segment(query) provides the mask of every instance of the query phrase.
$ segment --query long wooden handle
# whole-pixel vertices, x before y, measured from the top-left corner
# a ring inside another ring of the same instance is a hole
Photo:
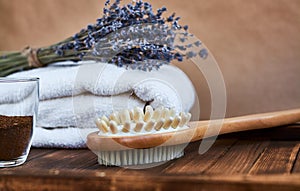
[[[262,129],[294,123],[300,121],[300,109],[299,109],[267,113],[243,116],[241,117],[228,118],[223,120],[218,120],[202,121],[192,122],[189,124],[190,128],[179,130],[175,132],[169,132],[146,135],[125,136],[115,137],[98,136],[97,132],[88,135],[87,144],[90,149],[94,151],[101,151],[124,150],[133,148],[137,149],[150,148],[160,146],[166,146],[183,144],[199,140],[208,137],[210,137],[228,133],[244,131],[249,130]]]
[[[223,134],[243,131],[268,128],[285,125],[293,123],[300,122],[300,109],[292,109],[294,110],[289,110],[276,112],[272,112],[259,114],[249,115],[239,117],[229,118],[224,119],[224,121],[220,120],[209,121],[205,121],[191,122],[190,125],[191,127],[196,129],[192,139],[192,141],[196,141],[204,138],[205,137],[209,137]],[[221,129],[220,127],[221,124]]]

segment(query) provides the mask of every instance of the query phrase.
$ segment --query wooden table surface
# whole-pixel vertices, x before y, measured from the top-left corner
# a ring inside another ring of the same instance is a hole
[[[185,156],[179,159],[174,160],[153,168],[140,170],[127,169],[119,167],[106,167],[97,165],[97,157],[90,151],[85,149],[79,150],[45,149],[32,149],[29,157],[27,161],[24,165],[17,167],[0,169],[0,191],[5,190],[118,190],[212,190],[295,190],[300,191],[300,124],[295,124],[287,126],[274,128],[266,130],[252,131],[219,136],[217,140],[211,149],[203,155],[198,154],[198,150],[200,142],[191,143],[185,150]]]

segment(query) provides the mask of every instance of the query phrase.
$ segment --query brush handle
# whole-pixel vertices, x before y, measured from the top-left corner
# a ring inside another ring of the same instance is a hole
[[[140,149],[150,148],[160,146],[167,146],[183,144],[200,140],[204,138],[215,136],[223,134],[243,131],[268,128],[290,124],[300,121],[300,109],[293,109],[295,110],[290,110],[251,115],[239,117],[229,118],[222,120],[198,121],[189,123],[190,128],[178,130],[179,131],[173,132],[159,133],[147,135],[142,135],[115,137],[98,136],[97,132],[88,135],[87,140],[87,146],[94,151],[110,151],[117,150]]]
[[[291,124],[293,123],[300,122],[300,109],[293,109],[295,110],[290,110],[274,112],[265,113],[259,114],[249,115],[238,117],[228,118],[224,119],[221,129],[220,130],[218,124],[222,123],[222,120],[205,121],[191,122],[190,125],[191,127],[196,129],[192,139],[192,141],[196,141],[204,138],[204,137],[210,137],[218,135],[236,132],[251,130],[262,129],[285,125]],[[209,127],[209,123],[211,126]]]

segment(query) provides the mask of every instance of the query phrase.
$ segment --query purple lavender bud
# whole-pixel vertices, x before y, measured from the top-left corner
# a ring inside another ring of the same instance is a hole
[[[89,31],[93,31],[94,30],[94,26],[90,25],[88,25],[87,28]]]
[[[188,44],[184,47],[188,48],[192,48],[193,46],[193,44]]]
[[[79,38],[79,36],[80,35],[77,34],[73,35],[73,39],[75,39],[75,40]]]
[[[171,16],[167,18],[167,22],[173,22],[174,21],[174,17]]]
[[[207,49],[202,49],[201,51],[200,49],[199,55],[202,59],[206,59],[208,57],[208,53]]]
[[[110,4],[110,0],[106,0],[105,5],[106,6],[108,6]]]
[[[198,56],[197,55],[195,52],[191,51],[189,51],[186,56],[187,56],[187,60],[188,59]]]
[[[179,38],[180,42],[184,43],[186,40],[186,38]]]
[[[194,44],[198,47],[201,46],[202,43],[200,41],[196,41]]]
[[[176,52],[175,57],[176,59],[181,62],[183,61],[183,56],[181,54],[177,53]]]
[[[64,51],[60,49],[58,49],[54,52],[59,56],[63,56],[64,55]]]
[[[177,45],[174,47],[177,48],[182,51],[185,51],[187,49],[183,46]]]
[[[106,8],[104,8],[103,11],[104,15],[108,14],[110,11]]]

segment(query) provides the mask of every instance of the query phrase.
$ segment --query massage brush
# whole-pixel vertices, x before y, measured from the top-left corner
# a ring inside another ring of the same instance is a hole
[[[136,108],[132,110],[124,110],[120,112],[114,112],[108,117],[104,116],[96,119],[96,124],[100,131],[89,134],[87,138],[87,146],[98,155],[98,162],[102,165],[128,166],[137,165],[142,165],[167,161],[184,156],[184,149],[188,143],[196,141],[208,137],[229,133],[250,130],[261,129],[290,124],[300,121],[300,109],[291,110],[276,112],[251,115],[231,118],[227,118],[222,121],[218,120],[202,121],[198,121],[190,122],[191,114],[182,112],[178,114],[172,109],[161,107],[154,110],[151,106],[147,106],[144,111],[140,108]],[[221,123],[221,129],[216,125]]]

